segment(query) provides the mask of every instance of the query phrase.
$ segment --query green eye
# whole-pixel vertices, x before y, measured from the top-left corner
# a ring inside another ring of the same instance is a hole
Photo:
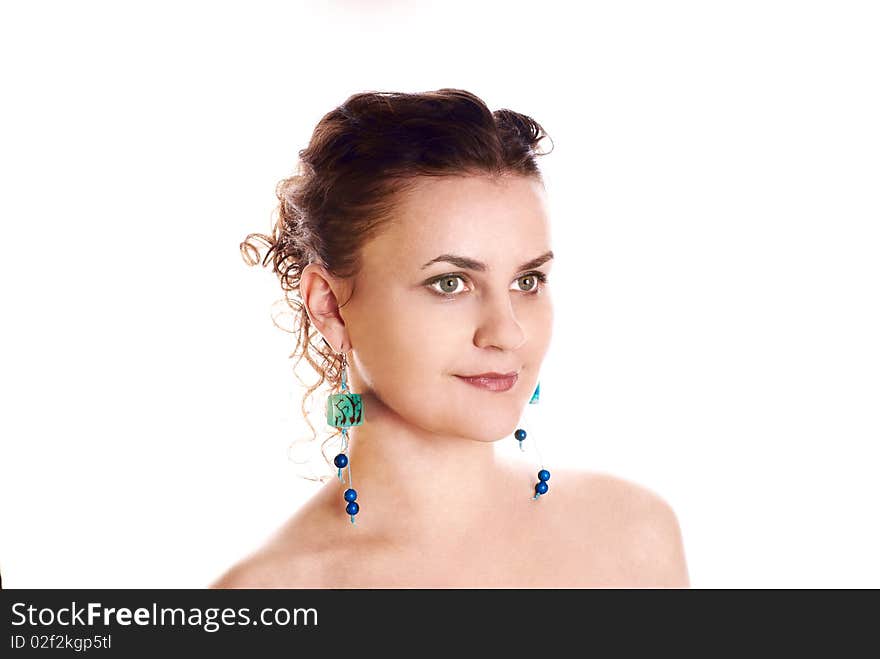
[[[454,283],[455,282],[462,279],[462,277],[456,276],[444,276],[444,277],[433,282],[440,285],[440,292],[445,295],[455,294],[454,292],[457,287]]]
[[[535,281],[535,284],[532,286],[528,286],[524,292],[532,293],[532,292],[537,290],[541,285],[546,282],[546,276],[542,273],[531,273],[519,278],[517,281]]]
[[[431,291],[439,295],[448,299],[458,297],[462,293],[456,293],[457,287],[456,280],[465,280],[466,276],[458,274],[447,274],[436,278],[430,281],[426,284]],[[520,276],[516,282],[527,281],[526,288],[519,290],[528,295],[537,295],[547,283],[547,275],[541,271],[536,271]],[[532,280],[536,280],[535,284],[531,285]]]

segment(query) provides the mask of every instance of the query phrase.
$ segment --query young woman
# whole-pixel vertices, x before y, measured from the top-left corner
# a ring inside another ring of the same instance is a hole
[[[252,238],[269,246],[263,265],[271,260],[299,320],[297,350],[321,375],[331,386],[323,397],[342,392],[360,394],[360,408],[348,408],[350,427],[336,429],[331,456],[337,455],[333,477],[262,546],[227,570],[210,587],[367,588],[388,587],[684,587],[689,585],[679,525],[671,506],[649,489],[607,474],[549,467],[553,479],[539,478],[535,464],[498,457],[495,442],[512,441],[521,415],[539,384],[539,371],[551,339],[553,307],[548,283],[553,257],[544,185],[536,163],[536,145],[547,134],[532,118],[509,110],[490,111],[476,95],[455,88],[415,94],[370,92],[353,95],[321,119],[307,148],[301,151],[299,173],[278,184],[278,219],[272,235],[250,234],[241,247],[251,265],[260,259]]]

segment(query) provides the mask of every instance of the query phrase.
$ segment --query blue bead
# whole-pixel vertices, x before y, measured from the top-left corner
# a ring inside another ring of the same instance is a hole
[[[348,488],[344,493],[344,499],[349,502],[355,501],[357,497],[357,493],[354,489]]]
[[[356,515],[359,510],[359,506],[356,502],[352,501],[346,505],[346,512],[350,515]]]
[[[535,486],[535,491],[539,494],[544,494],[548,491],[549,487],[546,482],[542,480],[538,482]]]
[[[525,439],[527,435],[526,431],[522,429],[517,429],[514,434],[515,438],[519,441],[521,441]]]
[[[339,453],[334,459],[334,465],[341,469],[345,467],[348,463],[348,459],[345,454]]]
[[[550,476],[550,472],[545,469],[541,469],[538,474],[538,477],[540,481],[545,481],[549,480]]]

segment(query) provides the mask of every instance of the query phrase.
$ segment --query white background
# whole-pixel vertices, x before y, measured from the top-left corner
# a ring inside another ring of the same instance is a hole
[[[693,587],[880,587],[878,514],[880,207],[880,39],[876,2],[730,2],[326,2],[4,3],[0,18],[3,281],[0,569],[5,587],[203,587],[277,528],[318,486],[297,477],[286,448],[305,428],[298,419],[302,390],[291,369],[292,338],[270,322],[281,289],[270,271],[245,266],[238,245],[248,232],[270,230],[276,181],[289,175],[319,118],[354,92],[464,88],[483,98],[491,109],[510,108],[533,116],[551,134],[556,150],[540,160],[552,201],[556,330],[542,376],[539,446],[547,465],[576,464],[639,482],[665,497],[679,514]]]

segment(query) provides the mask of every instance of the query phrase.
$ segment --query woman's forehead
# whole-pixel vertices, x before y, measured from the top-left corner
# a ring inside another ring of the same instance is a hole
[[[378,249],[374,246],[366,247],[362,263],[363,269],[382,276],[395,275],[410,277],[426,277],[453,270],[462,270],[478,278],[536,269],[552,262],[553,253],[548,240],[520,241],[509,235],[504,241],[488,241],[482,244],[472,240],[456,240],[451,238],[434,243],[399,243],[396,249]]]
[[[525,248],[531,253],[538,247],[549,245],[549,227],[543,190],[540,182],[521,177],[497,182],[479,177],[436,178],[422,183],[402,197],[390,222],[364,249],[379,260],[391,258],[410,261],[418,267],[442,253],[459,254],[485,261],[497,261],[492,255],[497,253],[516,256]]]
[[[491,177],[485,176],[447,176],[433,178],[421,177],[407,190],[398,197],[395,216],[417,227],[423,225],[418,220],[428,215],[438,219],[458,220],[465,222],[477,215],[507,214],[516,209],[521,209],[527,213],[543,212],[545,204],[545,194],[543,186],[537,179],[519,176]]]

